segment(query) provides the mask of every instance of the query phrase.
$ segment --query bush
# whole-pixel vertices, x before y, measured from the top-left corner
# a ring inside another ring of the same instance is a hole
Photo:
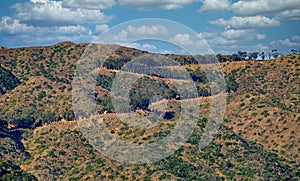
[[[46,98],[46,92],[45,91],[41,91],[38,95],[38,100],[41,101],[45,96]]]

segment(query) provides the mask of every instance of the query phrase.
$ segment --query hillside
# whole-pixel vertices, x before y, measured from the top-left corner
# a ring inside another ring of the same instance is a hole
[[[234,180],[300,180],[300,132],[300,100],[300,55],[292,55],[266,61],[249,61],[225,62],[221,64],[226,79],[228,96],[225,117],[220,130],[213,141],[204,149],[198,149],[199,136],[209,118],[208,111],[210,105],[211,93],[208,80],[203,71],[203,66],[210,66],[209,59],[199,56],[207,65],[201,65],[197,64],[194,57],[179,55],[164,55],[174,60],[185,68],[195,83],[201,102],[199,119],[195,130],[189,141],[174,154],[158,162],[140,165],[123,165],[106,157],[89,144],[78,127],[72,107],[72,83],[78,62],[88,45],[63,42],[52,46],[42,47],[12,48],[0,47],[0,119],[1,123],[0,132],[1,151],[0,156],[0,180],[35,180],[105,180]],[[128,70],[131,74],[140,77],[134,84],[129,93],[131,110],[147,117],[152,111],[163,111],[161,110],[151,110],[151,106],[158,107],[161,102],[149,99],[155,95],[160,95],[167,103],[167,108],[161,107],[168,113],[163,116],[163,120],[150,130],[138,129],[131,127],[121,121],[114,112],[111,101],[111,87],[114,79],[126,63],[142,55],[152,55],[148,52],[114,45],[98,45],[110,48],[114,51],[106,60],[96,77],[97,81],[94,95],[99,113],[112,133],[121,139],[140,144],[156,141],[166,136],[177,123],[181,104],[184,99],[189,98],[189,92],[179,96],[178,89],[168,81],[168,77],[162,77],[155,74],[149,75],[142,74],[137,70]],[[161,67],[166,72],[170,72],[174,81],[184,83],[177,75],[179,70],[177,65]]]

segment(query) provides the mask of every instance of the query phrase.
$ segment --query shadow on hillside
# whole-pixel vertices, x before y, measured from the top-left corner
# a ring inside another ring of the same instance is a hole
[[[21,151],[26,156],[24,157],[29,158],[30,156],[29,152],[27,152],[22,142],[22,140],[24,132],[23,130],[12,130],[8,129],[8,125],[6,121],[0,120],[0,138],[11,138],[14,142],[16,149]]]

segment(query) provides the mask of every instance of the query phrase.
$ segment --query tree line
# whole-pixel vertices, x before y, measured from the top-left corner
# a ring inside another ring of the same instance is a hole
[[[262,60],[276,58],[283,55],[276,49],[271,50],[273,51],[267,52],[253,52],[239,51],[236,53],[231,54],[233,55],[227,55],[217,54],[216,57],[219,62],[234,61],[251,60]],[[300,54],[300,50],[294,49],[291,50],[292,54]]]

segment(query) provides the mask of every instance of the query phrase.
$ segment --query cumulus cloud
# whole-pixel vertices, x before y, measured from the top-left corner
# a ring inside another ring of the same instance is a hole
[[[241,44],[242,45],[233,44],[229,46],[230,45],[223,44],[225,45],[220,45],[216,46],[216,47],[215,51],[222,54],[229,55],[234,54],[232,53],[237,53],[238,51],[255,52],[268,52],[270,50],[269,46],[262,44],[247,44],[249,45]]]
[[[211,39],[219,35],[215,32],[201,32],[203,33],[198,33],[197,36],[202,39],[206,40],[207,39]]]
[[[266,38],[266,36],[262,34],[257,33],[255,30],[237,30],[231,29],[224,31],[221,35],[221,37],[225,38],[229,40],[239,40],[243,41],[256,40],[261,40]]]
[[[95,28],[94,33],[97,34],[104,32],[109,30],[109,26],[105,24],[101,24],[103,25],[96,25]]]
[[[260,14],[260,15],[264,14],[275,15],[281,12],[288,10],[299,9],[300,5],[299,0],[275,0],[277,1],[271,0],[250,0],[252,1],[246,0],[240,0],[232,5],[231,9],[236,13],[240,15],[256,15]]]
[[[166,10],[174,9],[178,9],[183,7],[184,5],[189,4],[194,2],[198,2],[200,0],[137,0],[119,0],[119,4],[122,6],[133,8],[148,10],[155,9],[168,9]]]
[[[208,39],[209,44],[217,50],[215,51],[227,53],[234,52],[238,50],[253,51],[268,51],[270,47],[274,47],[289,48],[299,45],[296,40],[299,37],[294,37],[263,44],[259,43],[266,38],[266,35],[258,33],[255,29],[260,28],[273,27],[277,27],[281,26],[281,21],[286,20],[300,20],[300,5],[299,0],[239,0],[235,1],[225,0],[202,0],[203,4],[199,10],[201,13],[217,11],[231,11],[235,15],[228,19],[221,18],[213,21],[209,21],[210,24],[225,27],[225,31],[220,33],[221,32],[215,34],[206,32],[198,34],[200,37]]]
[[[224,45],[228,46],[229,45],[234,45],[238,42],[235,40],[231,39],[227,39],[223,37],[219,36],[217,37],[216,37],[212,39],[208,40],[211,45],[216,48],[217,47]]]
[[[289,20],[300,20],[300,9],[296,9],[294,10],[287,10],[279,13],[274,16],[278,19]]]
[[[23,34],[27,35],[38,36],[44,36],[48,38],[49,37],[53,35],[53,36],[74,35],[78,35],[82,34],[91,35],[91,30],[83,26],[78,25],[64,26],[44,27],[37,27],[21,23],[19,20],[10,18],[11,17],[2,17],[1,21],[0,22],[0,32],[8,36]]]
[[[300,47],[300,36],[293,36],[293,37],[286,39],[284,39],[276,41],[272,41],[271,44],[272,46],[277,47],[275,46],[279,47],[277,46],[283,46],[287,48],[296,48],[296,49]]]
[[[0,34],[3,35],[1,42],[7,46],[27,46],[27,44],[31,46],[36,45],[45,45],[54,44],[61,41],[71,41],[79,43],[85,42],[87,43],[92,41],[93,37],[106,30],[109,27],[106,25],[97,25],[94,31],[91,29],[81,25],[54,26],[52,27],[44,27],[28,25],[20,22],[19,20],[8,17],[2,17],[0,21]]]
[[[192,55],[200,54],[204,55],[207,54],[212,54],[214,53],[208,44],[206,40],[202,38],[200,34],[194,34],[182,33],[178,33],[169,39],[170,42],[179,47],[180,47],[181,51],[180,55],[181,54],[194,54]]]
[[[182,45],[193,45],[193,42],[189,34],[176,34],[171,40],[171,42]]]
[[[18,3],[13,6],[12,7],[16,10],[18,19],[22,22],[25,22],[29,24],[36,25],[50,26],[61,25],[73,25],[94,24],[99,24],[104,23],[112,19],[112,16],[107,16],[98,10],[92,10],[77,8],[79,9],[70,8],[66,8],[62,6],[62,1],[38,0],[32,0],[28,3]]]
[[[269,46],[259,43],[255,42],[251,42],[242,40],[233,40],[227,39],[223,37],[220,36],[215,38],[207,41],[209,42],[209,43],[213,48],[216,53],[227,54],[227,55],[231,54],[236,53],[239,51],[256,52],[265,52],[269,50],[270,49]]]
[[[299,0],[275,0],[277,1],[271,0],[239,0],[235,2],[231,2],[230,0],[202,0],[203,4],[200,8],[199,11],[203,13],[207,12],[227,10],[228,11],[233,11],[236,15],[241,16],[247,16],[268,15],[276,17],[277,20],[300,20],[300,5]]]
[[[162,34],[166,34],[168,33],[168,29],[165,26],[161,25],[148,26],[142,25],[144,26],[136,27],[132,26],[128,26],[127,31],[131,33],[142,34],[151,35]]]
[[[9,17],[5,16],[1,18],[0,25],[0,32],[6,34],[11,35],[20,33],[29,32],[34,30],[34,27],[32,26],[28,26],[25,24],[21,24],[19,20],[13,19]]]
[[[289,38],[277,40],[276,41],[272,41],[270,44],[271,49],[276,49],[278,50],[280,54],[289,54],[293,53],[291,51],[292,49],[296,49],[299,50],[300,44],[300,36],[296,35]]]
[[[211,24],[220,26],[224,26],[227,28],[253,28],[272,27],[279,26],[281,25],[280,21],[277,20],[273,18],[269,18],[264,16],[256,15],[258,16],[240,17],[235,16],[228,20],[226,20],[222,18],[214,21],[210,21]]]
[[[129,26],[126,28],[122,30],[116,35],[111,35],[113,36],[111,40],[110,38],[109,41],[114,40],[112,41],[119,42],[124,42],[135,41],[135,39],[143,39],[143,37],[147,37],[151,36],[156,37],[163,36],[168,34],[168,28],[162,25],[154,25],[150,26],[142,25],[138,27],[133,26]]]
[[[211,12],[218,11],[228,10],[231,4],[229,0],[202,0],[202,2],[203,4],[199,10],[199,11],[203,13],[207,12]]]
[[[205,37],[208,43],[213,49],[216,53],[229,54],[242,50],[251,52],[252,51],[264,51],[268,50],[268,46],[261,44],[260,41],[266,38],[266,35],[258,33],[256,30],[252,29],[231,29],[221,32],[215,32],[211,33],[209,32],[205,32],[198,34],[198,36],[203,37]]]
[[[127,44],[127,46],[141,50],[149,51],[150,52],[154,52],[158,50],[158,48],[154,45],[146,43],[144,44],[137,43],[135,42],[136,43]]]
[[[62,3],[63,7],[72,8],[76,8],[93,9],[106,9],[110,8],[115,4],[115,0],[63,0]]]

